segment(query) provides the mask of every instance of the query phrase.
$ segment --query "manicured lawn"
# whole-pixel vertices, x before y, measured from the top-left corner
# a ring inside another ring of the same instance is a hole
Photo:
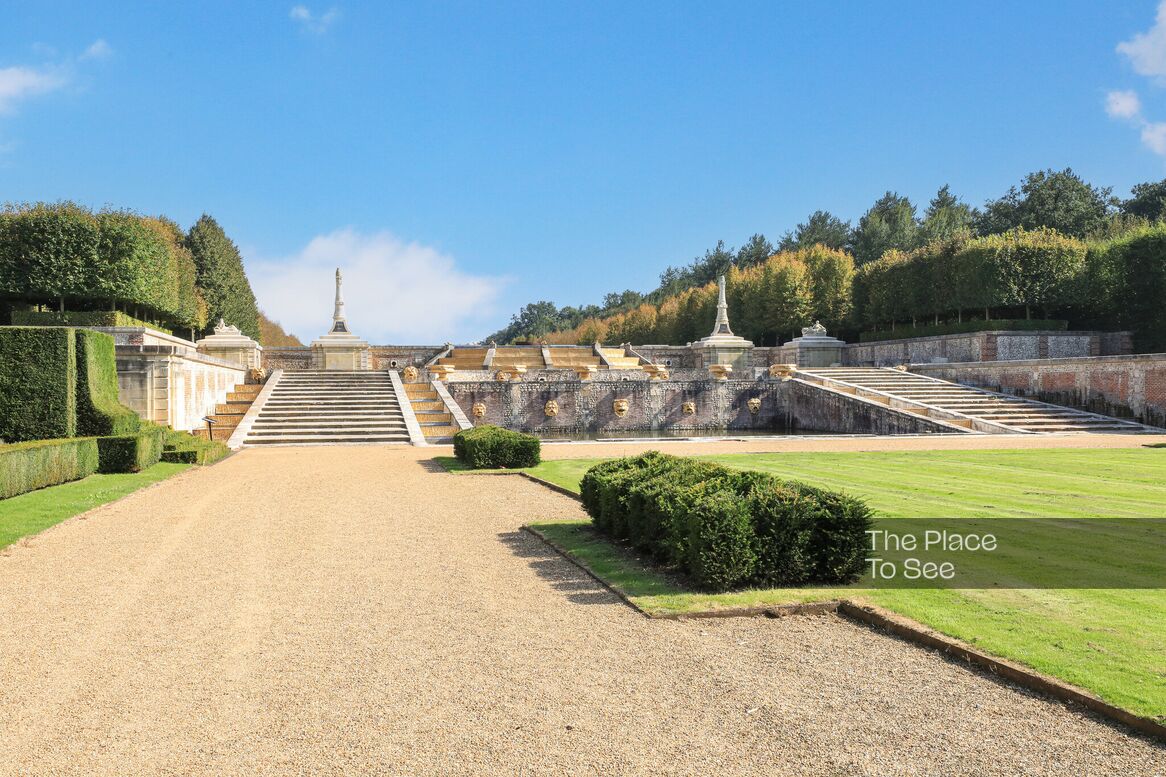
[[[0,501],[0,547],[6,546],[25,536],[37,533],[66,519],[129,494],[143,487],[167,478],[189,468],[188,464],[159,463],[139,473],[125,474],[96,474],[80,480],[23,494]]]
[[[881,605],[993,653],[1020,662],[1094,692],[1106,700],[1142,715],[1166,717],[1166,591],[1097,589],[857,590],[849,588],[753,590],[714,595],[691,592],[681,583],[593,534],[586,522],[536,524],[536,528],[566,548],[652,613],[678,613],[846,597]],[[1147,517],[1166,518],[1166,449],[1102,449],[847,453],[740,454],[702,457],[733,467],[763,471],[863,496],[881,517],[911,517]],[[583,472],[598,460],[548,461],[528,470],[533,475],[576,491]]]

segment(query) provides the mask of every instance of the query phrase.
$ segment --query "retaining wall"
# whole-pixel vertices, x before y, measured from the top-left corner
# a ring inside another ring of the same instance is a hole
[[[994,331],[912,338],[846,345],[843,350],[843,361],[846,366],[892,366],[901,364],[982,362],[1039,359],[1049,359],[1128,354],[1133,350],[1130,332],[1050,331]]]
[[[905,434],[960,433],[926,418],[853,397],[798,380],[788,381],[791,413],[794,428],[804,431],[882,435]]]
[[[189,430],[206,426],[201,418],[214,412],[216,404],[225,401],[227,393],[237,384],[246,383],[246,370],[244,366],[199,354],[191,348],[172,345],[116,345],[116,362],[120,401],[144,418],[180,430]]]
[[[1023,396],[1112,416],[1132,418],[1154,426],[1166,427],[1166,354],[1135,355],[945,364],[911,364],[911,371],[937,378]]]

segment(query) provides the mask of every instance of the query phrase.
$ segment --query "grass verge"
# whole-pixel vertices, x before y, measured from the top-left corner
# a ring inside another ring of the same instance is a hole
[[[747,608],[845,598],[884,607],[997,656],[1010,659],[1087,690],[1133,713],[1166,721],[1166,591],[1097,589],[863,590],[844,588],[744,590],[722,594],[702,594],[591,531],[588,521],[531,524],[651,614],[673,615],[718,609]],[[860,495],[883,517],[1166,517],[1166,451],[1146,449],[921,451],[882,453],[792,453],[715,455],[703,457],[736,468],[758,470]],[[548,461],[524,471],[577,493],[579,478],[597,459]]]
[[[189,468],[187,464],[159,463],[140,472],[127,474],[96,474],[83,479],[19,495],[0,501],[0,549],[22,538],[39,532],[69,518],[104,504],[114,501],[142,488],[170,477]]]

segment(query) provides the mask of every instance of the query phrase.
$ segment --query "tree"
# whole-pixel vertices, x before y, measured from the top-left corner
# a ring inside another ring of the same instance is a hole
[[[844,249],[848,244],[851,232],[851,223],[843,221],[827,211],[819,210],[811,214],[805,223],[799,223],[793,232],[787,232],[783,237],[779,249],[785,251],[807,248],[818,244],[839,250]]]
[[[981,235],[996,234],[1019,228],[1031,230],[1047,227],[1069,236],[1082,237],[1103,227],[1115,204],[1111,187],[1100,188],[1090,185],[1068,168],[1062,171],[1047,170],[1030,173],[1025,178],[1019,190],[1014,186],[1001,198],[988,202],[977,220],[976,231]]]
[[[298,337],[285,331],[279,323],[268,318],[261,310],[259,316],[260,341],[263,345],[276,347],[285,346],[304,346]]]
[[[630,289],[619,293],[609,293],[604,296],[602,307],[603,311],[610,312],[629,309],[637,306],[643,302],[644,296],[639,292]]]
[[[558,307],[552,302],[543,300],[525,305],[518,313],[513,315],[509,325],[488,337],[486,341],[495,341],[501,344],[507,344],[519,339],[536,339],[559,328],[562,321]]]
[[[971,231],[977,214],[974,209],[951,194],[949,185],[945,184],[931,201],[924,215],[920,228],[920,243],[926,243],[948,239]]]
[[[861,218],[850,239],[850,244],[858,265],[878,259],[885,252],[892,249],[907,251],[917,246],[919,229],[915,207],[908,198],[888,190]]]
[[[1143,218],[1149,221],[1157,221],[1166,219],[1166,180],[1154,183],[1150,182],[1135,185],[1131,190],[1132,197],[1122,202],[1119,207],[1122,214]]]
[[[742,268],[755,266],[763,264],[774,252],[773,246],[761,233],[753,235],[737,252],[735,264]]]
[[[236,326],[246,335],[257,340],[261,337],[256,299],[244,269],[241,255],[236,245],[230,240],[217,222],[205,213],[191,228],[186,236],[186,246],[194,257],[197,284],[207,305],[208,321],[211,326],[221,318],[228,324]]]

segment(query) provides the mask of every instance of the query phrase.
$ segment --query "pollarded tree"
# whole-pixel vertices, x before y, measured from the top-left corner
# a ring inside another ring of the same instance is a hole
[[[919,228],[916,216],[916,209],[909,199],[889,190],[861,217],[849,240],[856,262],[860,265],[877,259],[889,250],[909,251],[917,245]]]
[[[812,301],[812,317],[818,319],[830,330],[836,330],[843,325],[850,315],[852,307],[853,281],[855,267],[853,258],[844,251],[829,248],[819,243],[804,249],[797,254],[807,267]]]
[[[221,318],[227,323],[238,327],[244,334],[257,340],[261,337],[256,299],[244,269],[242,257],[237,247],[228,237],[213,217],[204,214],[189,231],[186,237],[186,245],[193,256],[196,269],[197,284],[207,305],[211,325]]]

